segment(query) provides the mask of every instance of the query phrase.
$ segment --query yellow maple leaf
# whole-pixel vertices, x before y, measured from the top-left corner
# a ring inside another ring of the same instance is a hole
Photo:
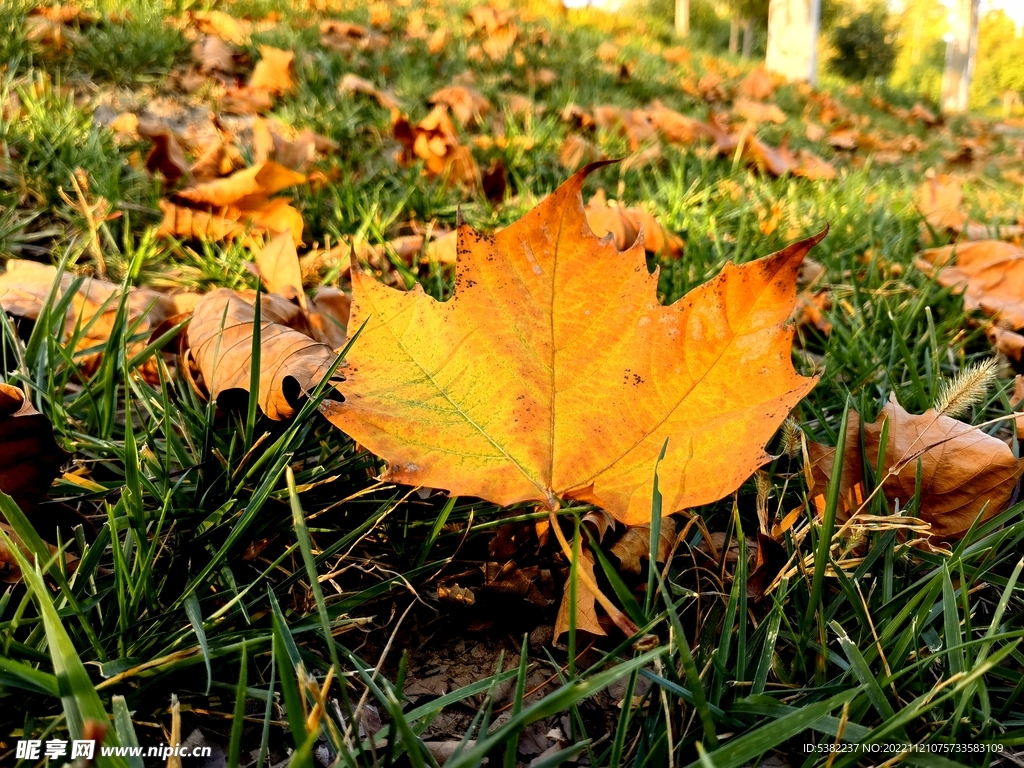
[[[763,259],[740,266],[730,264],[715,278],[668,307],[658,303],[658,276],[647,271],[642,238],[620,253],[610,238],[598,239],[588,225],[580,194],[584,178],[596,165],[581,170],[519,221],[493,236],[460,226],[455,295],[441,303],[419,290],[401,292],[378,283],[372,276],[353,270],[352,328],[367,324],[350,353],[340,389],[345,402],[325,402],[323,412],[337,426],[389,463],[389,480],[484,498],[501,505],[537,500],[555,509],[559,497],[595,503],[629,525],[650,520],[654,466],[666,439],[669,445],[659,471],[664,514],[715,501],[737,489],[768,457],[763,448],[785,417],[816,381],[796,374],[791,361],[792,329],[784,325],[795,305],[797,272],[806,252],[826,234],[822,232]]]

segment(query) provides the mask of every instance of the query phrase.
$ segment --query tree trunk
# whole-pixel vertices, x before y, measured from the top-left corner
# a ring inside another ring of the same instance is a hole
[[[742,57],[744,59],[749,59],[751,55],[754,30],[753,20],[749,18],[743,19],[743,32]]]
[[[675,0],[675,31],[678,36],[685,37],[689,35],[690,29],[690,0]]]
[[[734,13],[731,17],[730,22],[730,32],[729,51],[732,55],[738,53],[739,43],[739,38],[740,20],[738,15]]]
[[[980,0],[956,0],[951,15],[952,39],[947,43],[946,60],[942,86],[942,110],[947,113],[956,112],[963,112],[968,109],[970,85],[976,56],[977,44],[979,7]]]
[[[766,65],[768,70],[779,74],[791,81],[806,81],[812,84],[816,83],[817,67],[817,46],[820,22],[820,10],[821,0],[770,0]]]

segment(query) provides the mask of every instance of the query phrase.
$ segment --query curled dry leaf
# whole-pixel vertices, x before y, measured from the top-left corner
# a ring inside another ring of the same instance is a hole
[[[19,507],[26,510],[35,505],[46,493],[60,469],[70,456],[56,444],[51,423],[47,417],[39,413],[26,398],[22,390],[7,384],[0,383],[0,490],[12,497]],[[0,554],[0,564],[5,559]]]
[[[675,46],[666,48],[662,52],[662,56],[667,62],[677,64],[688,66],[691,62],[692,56],[689,49],[682,46]]]
[[[240,46],[246,45],[249,40],[249,25],[240,21],[224,11],[195,12],[191,14],[192,20],[197,29],[206,34],[214,35],[227,42]]]
[[[761,170],[775,176],[783,176],[795,172],[799,167],[799,162],[789,149],[787,141],[783,140],[779,147],[773,147],[749,134],[742,139],[742,154],[747,161],[756,166]]]
[[[560,149],[560,164],[567,170],[574,171],[584,165],[606,159],[606,155],[601,148],[592,142],[576,134],[569,134],[564,141]]]
[[[302,183],[307,179],[304,175],[276,163],[260,163],[225,177],[181,189],[177,196],[189,202],[212,206],[219,208],[228,206],[245,210],[254,201],[262,201],[284,189]]]
[[[643,232],[643,247],[650,253],[661,253],[672,258],[677,258],[682,255],[683,243],[679,237],[663,228],[653,215],[643,209],[623,207],[615,204],[608,205],[602,194],[591,199],[586,209],[587,222],[594,233],[600,237],[610,233],[617,249],[624,252],[638,241],[641,231]]]
[[[289,300],[297,299],[301,307],[305,308],[305,295],[302,290],[302,274],[294,242],[287,234],[283,233],[275,236],[262,248],[256,253],[254,259],[261,278],[268,292],[279,295]]]
[[[163,237],[204,240],[210,242],[218,242],[222,240],[229,240],[245,234],[248,228],[237,219],[212,214],[205,211],[196,210],[161,200],[159,205],[164,217],[156,232],[157,236]]]
[[[825,313],[832,308],[832,293],[828,290],[815,291],[807,287],[799,294],[795,314],[795,321],[798,326],[811,326],[817,329],[827,336],[832,331],[832,324]]]
[[[1024,460],[1015,459],[1007,445],[997,438],[969,425],[931,409],[920,415],[908,414],[892,396],[875,422],[863,424],[864,454],[861,453],[860,417],[856,412],[850,412],[841,478],[841,499],[836,518],[845,523],[866,499],[862,465],[878,466],[882,425],[888,419],[888,442],[884,449],[882,492],[891,506],[898,501],[901,508],[906,507],[915,496],[918,457],[922,467],[920,507],[914,515],[931,525],[930,537],[934,542],[961,538],[983,511],[982,521],[990,519],[1005,507],[1024,468]],[[809,495],[819,514],[824,511],[825,492],[831,473],[835,449],[808,442],[809,461],[805,468]]]
[[[645,524],[627,527],[620,539],[611,547],[611,553],[617,557],[620,563],[620,569],[628,573],[639,574],[641,570],[641,559],[649,559],[650,549],[651,528],[650,524]],[[664,563],[670,553],[675,540],[675,520],[671,517],[666,517],[661,520],[657,556],[657,562]]]
[[[365,94],[375,98],[381,107],[391,110],[399,110],[399,104],[397,100],[391,93],[378,89],[372,82],[353,73],[346,73],[338,85],[338,92],[344,95]]]
[[[481,47],[484,53],[493,61],[503,61],[512,49],[518,36],[518,29],[507,12],[499,10],[491,6],[474,6],[467,15],[471,28],[483,41]]]
[[[394,136],[402,146],[398,160],[404,165],[409,165],[419,159],[424,161],[427,174],[432,177],[446,176],[449,181],[467,186],[479,185],[479,170],[470,150],[460,143],[446,107],[436,106],[425,118],[414,125],[404,116],[396,112],[392,112],[392,123]]]
[[[846,150],[856,150],[861,141],[861,135],[856,129],[850,128],[840,128],[832,131],[828,134],[827,143],[835,149]]]
[[[143,119],[137,122],[137,130],[140,135],[150,140],[153,146],[146,159],[146,169],[151,173],[160,172],[169,183],[173,184],[183,178],[187,180],[190,176],[190,168],[183,151],[176,137],[168,125],[164,122]]]
[[[365,327],[350,353],[341,391],[346,401],[325,403],[322,410],[335,425],[388,461],[390,481],[450,490],[453,494],[478,496],[502,505],[532,500],[555,507],[559,496],[599,505],[627,525],[648,522],[651,506],[650,471],[667,438],[669,447],[660,468],[665,514],[718,499],[734,490],[769,457],[763,448],[785,417],[816,381],[797,375],[789,358],[793,331],[785,325],[795,303],[797,275],[802,259],[825,232],[743,266],[727,265],[720,275],[668,308],[657,303],[657,276],[648,273],[641,243],[621,253],[610,240],[602,241],[589,229],[580,193],[588,168],[575,175],[522,219],[492,237],[460,226],[455,295],[442,304],[420,290],[399,292],[358,271],[353,273],[352,324]]]
[[[962,291],[965,310],[980,310],[1017,329],[1024,328],[1024,249],[1014,244],[992,240],[978,240],[938,248],[926,249],[916,261],[918,267],[933,275],[941,285],[954,287]]]
[[[576,618],[575,622],[576,630],[600,636],[606,634],[597,617],[596,604],[596,598],[581,578],[577,580],[576,591]],[[567,582],[554,624],[554,636],[556,640],[569,629],[570,590]],[[587,550],[583,549],[577,567],[586,573],[591,583],[595,582],[593,555]]]
[[[203,36],[192,45],[192,58],[197,62],[199,72],[208,75],[216,74],[231,75],[235,70],[234,50],[218,36]]]
[[[109,339],[115,322],[122,286],[96,278],[84,278],[74,294],[67,308],[61,342],[70,339],[77,329],[81,331],[77,345],[78,350],[101,346]],[[36,321],[46,305],[48,295],[59,274],[55,267],[34,262],[12,259],[7,262],[7,270],[0,278],[0,307],[14,317]],[[127,301],[128,323],[139,333],[145,333],[181,311],[180,298],[141,288],[130,289]],[[76,276],[64,272],[61,276],[55,296],[59,298],[72,288]],[[86,371],[99,359],[97,354],[82,362]]]
[[[253,304],[228,289],[218,289],[204,296],[195,307],[192,320],[186,332],[186,362],[199,375],[193,377],[199,392],[215,400],[226,391],[237,389],[248,393],[251,379],[253,335],[255,313]],[[267,296],[261,299],[259,406],[270,419],[279,420],[293,416],[304,396],[312,390],[328,372],[336,356],[332,347],[286,325],[295,316],[294,305],[284,306]]]
[[[257,88],[231,86],[226,88],[220,100],[220,110],[226,114],[238,114],[242,115],[255,114],[262,114],[273,108],[273,100],[269,92],[263,89]]]
[[[255,254],[255,262],[261,278],[269,293],[272,304],[272,314],[268,316],[323,343],[336,350],[345,344],[350,305],[350,297],[342,291],[329,287],[320,287],[314,299],[308,300],[302,289],[303,281],[303,269],[297,254],[294,242],[285,232],[273,238]],[[298,311],[280,303],[279,298],[297,305]]]
[[[797,156],[799,166],[792,172],[797,176],[808,178],[812,180],[828,180],[837,178],[837,172],[834,166],[807,149],[799,149]]]
[[[339,289],[331,287],[320,287],[312,301],[312,309],[309,313],[309,320],[314,332],[314,337],[330,346],[333,350],[338,351],[347,343],[347,333],[351,304],[351,299],[350,295]]]
[[[363,26],[336,20],[326,20],[321,22],[319,28],[321,45],[327,48],[344,53],[356,50],[381,50],[388,46],[388,39],[384,36],[369,30]]]
[[[986,336],[996,350],[1018,364],[1024,361],[1024,335],[992,325],[986,328]]]
[[[208,239],[221,239],[238,235],[245,228],[240,222],[248,223],[252,231],[290,232],[296,243],[301,242],[303,225],[301,214],[290,206],[288,198],[274,198],[270,196],[287,188],[306,181],[306,176],[275,162],[264,162],[233,173],[229,176],[198,184],[179,191],[176,196],[194,204],[211,206],[214,210],[213,214],[200,212],[185,213],[181,207],[161,205],[166,217],[158,233],[173,236],[204,236]],[[228,222],[235,222],[234,228]]]
[[[767,590],[786,566],[789,556],[784,546],[773,538],[759,531],[754,549],[754,564],[749,573],[746,585],[747,598],[757,600],[764,596]]]
[[[1024,376],[1018,374],[1014,379],[1014,388],[1009,400],[1010,406],[1016,409],[1019,404],[1024,401]],[[1014,418],[1015,430],[1018,440],[1024,439],[1024,415]]]
[[[448,106],[461,126],[465,126],[473,122],[478,122],[487,115],[491,108],[490,101],[472,87],[461,85],[453,85],[435,91],[428,100],[431,104]]]

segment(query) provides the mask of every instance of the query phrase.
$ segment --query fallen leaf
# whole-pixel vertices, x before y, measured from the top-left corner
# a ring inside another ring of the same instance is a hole
[[[915,262],[919,268],[933,275],[941,285],[956,288],[962,292],[965,311],[980,310],[1009,324],[1016,329],[1024,328],[1024,249],[1014,244],[992,240],[976,240],[938,248],[926,249]]]
[[[309,314],[309,321],[315,332],[314,337],[323,342],[338,352],[345,344],[347,340],[347,329],[351,305],[351,299],[350,295],[339,289],[326,286],[318,289],[316,294],[312,301],[312,310]]]
[[[858,146],[860,142],[860,133],[855,129],[849,128],[835,129],[829,133],[826,142],[835,149],[848,150],[855,150]]]
[[[675,235],[666,231],[650,213],[641,209],[610,205],[598,198],[590,201],[585,211],[588,224],[593,232],[600,237],[610,233],[618,250],[625,251],[637,241],[642,229],[644,236],[644,249],[651,253],[662,253],[672,258],[678,258],[683,252],[683,241]]]
[[[828,180],[837,178],[837,171],[833,165],[806,149],[800,149],[797,154],[798,167],[793,170],[794,175],[816,180]]]
[[[266,91],[278,95],[286,94],[295,90],[295,83],[292,77],[292,72],[294,57],[294,53],[262,44],[259,48],[261,59],[256,64],[248,83],[249,89]]]
[[[795,314],[795,321],[798,326],[811,326],[817,329],[827,336],[832,331],[832,325],[825,313],[832,308],[832,294],[829,290],[814,291],[805,288],[798,296]]]
[[[746,590],[748,599],[758,600],[764,596],[768,588],[785,567],[789,560],[789,556],[784,546],[769,536],[759,531],[757,535],[756,545],[753,549],[754,559],[754,565],[749,573],[746,584]]]
[[[670,438],[660,472],[665,514],[716,500],[736,489],[768,457],[763,448],[785,417],[816,381],[796,375],[789,358],[793,331],[784,324],[794,308],[799,263],[824,232],[764,259],[739,266],[727,265],[720,275],[668,308],[656,299],[657,276],[648,273],[641,242],[622,252],[590,231],[579,191],[589,168],[579,172],[522,219],[491,237],[460,226],[455,297],[442,304],[418,289],[408,293],[386,287],[362,272],[353,271],[352,325],[365,328],[351,352],[340,391],[346,400],[324,402],[322,412],[338,427],[389,462],[388,481],[448,489],[452,494],[477,496],[504,505],[531,500],[555,507],[559,496],[600,505],[627,525],[648,522],[651,507],[650,472],[666,438]]]
[[[1024,460],[1015,459],[1005,443],[981,430],[930,409],[920,416],[907,413],[892,395],[876,421],[863,424],[863,460],[861,452],[861,420],[856,412],[850,411],[841,482],[841,502],[837,511],[837,520],[845,523],[866,499],[862,465],[878,466],[882,423],[889,419],[888,442],[884,449],[882,492],[891,506],[897,501],[902,509],[915,497],[918,459],[922,466],[920,506],[914,515],[931,525],[930,537],[934,542],[962,538],[984,507],[983,522],[1004,509],[1024,468]],[[810,462],[805,468],[809,496],[820,515],[824,510],[826,486],[830,477],[835,449],[808,442]]]
[[[255,254],[254,260],[261,278],[268,292],[280,295],[289,300],[298,299],[300,306],[305,307],[305,295],[302,290],[302,274],[295,245],[292,238],[283,233],[275,236]]]
[[[1024,236],[1024,226],[1012,225],[996,227],[977,222],[968,222],[968,218],[961,208],[963,199],[962,182],[959,178],[943,174],[934,174],[929,171],[928,177],[918,190],[915,199],[922,216],[928,227],[941,232],[946,231],[961,235],[968,240],[983,240],[996,236],[1006,238]]]
[[[739,98],[734,103],[734,113],[755,124],[768,122],[779,124],[785,123],[788,119],[785,113],[775,104],[769,104],[747,98]]]
[[[211,242],[230,240],[245,233],[247,228],[243,223],[237,220],[173,204],[167,201],[161,200],[159,205],[164,217],[156,233],[158,237],[196,239]]]
[[[264,162],[236,172],[227,177],[199,184],[179,191],[176,196],[194,203],[222,207],[230,206],[242,209],[248,208],[251,201],[268,197],[287,188],[306,181],[306,176],[274,162]]]
[[[933,126],[941,124],[942,120],[936,113],[927,108],[919,102],[916,102],[910,110],[910,116],[914,119],[922,122],[929,126]]]
[[[1024,335],[992,325],[986,328],[986,336],[995,349],[1010,359],[1018,363],[1024,362]]]
[[[38,412],[26,398],[22,390],[11,385],[0,383],[0,490],[12,497],[22,510],[28,511],[44,496],[69,455],[56,444],[50,419]],[[0,563],[5,560],[0,552]]]
[[[251,379],[253,336],[255,313],[253,305],[228,289],[217,289],[204,296],[195,307],[192,320],[186,331],[186,362],[199,374],[193,377],[198,391],[215,401],[224,392],[237,389],[248,393]],[[282,315],[273,311],[273,305],[263,300],[261,304],[260,333],[260,370],[258,403],[264,414],[274,420],[290,418],[295,414],[302,399],[319,383],[334,362],[335,354],[331,347],[287,326]]]
[[[758,66],[742,79],[737,89],[738,93],[747,98],[760,101],[764,101],[773,95],[779,83],[778,79],[762,66]]]
[[[474,122],[478,122],[487,115],[491,107],[490,102],[475,89],[468,86],[454,85],[435,91],[428,100],[432,104],[445,105],[449,107],[460,125],[465,126]]]
[[[66,309],[61,343],[67,342],[78,331],[77,350],[103,346],[108,340],[117,318],[119,300],[123,286],[103,280],[85,277],[81,279]],[[0,307],[10,315],[35,322],[47,305],[47,298],[58,277],[58,271],[55,267],[25,260],[9,259],[6,265],[7,271],[0,276]],[[142,288],[130,289],[126,304],[128,324],[138,333],[145,333],[180,311],[174,297]],[[55,295],[58,300],[75,285],[76,276],[66,272],[61,274]],[[89,371],[100,355],[93,355],[80,363],[85,371]]]
[[[684,115],[665,106],[659,101],[653,101],[647,112],[653,126],[665,139],[671,143],[684,146],[689,146],[705,138],[712,138],[712,132],[708,125],[702,121]]]
[[[388,92],[378,89],[372,82],[352,73],[346,73],[338,85],[338,93],[345,95],[350,95],[358,93],[369,95],[375,99],[381,107],[391,110],[399,110],[399,104],[396,98]]]
[[[146,169],[151,173],[160,172],[171,185],[185,177],[186,181],[190,175],[189,165],[182,149],[170,127],[166,123],[150,120],[139,120],[136,127],[139,134],[152,142],[153,146],[146,159]]]
[[[193,22],[199,31],[207,34],[214,35],[227,42],[240,46],[246,45],[249,40],[249,34],[246,25],[226,12],[216,10],[207,12],[193,12],[191,15]]]
[[[821,126],[812,122],[808,122],[806,125],[805,134],[808,140],[815,142],[820,142],[825,138],[826,134],[825,129]]]
[[[800,163],[788,148],[788,142],[785,138],[778,148],[772,147],[754,136],[748,135],[743,140],[742,151],[743,157],[763,171],[779,177],[796,172],[800,167]]]
[[[1009,400],[1010,406],[1015,409],[1022,402],[1024,402],[1024,376],[1018,375],[1014,377],[1014,388]],[[1024,438],[1024,415],[1015,417],[1015,432],[1018,440]]]
[[[584,165],[606,159],[606,155],[601,148],[592,142],[576,134],[569,134],[561,146],[559,153],[560,164],[567,170],[574,171]]]
[[[319,26],[321,45],[330,49],[344,53],[356,50],[380,50],[387,47],[388,39],[384,36],[370,31],[364,26],[336,20],[323,20]]]
[[[692,57],[689,49],[681,46],[674,46],[662,50],[662,57],[667,61],[674,64],[689,65],[691,61]]]
[[[628,526],[623,534],[611,548],[610,552],[618,558],[621,570],[628,573],[641,574],[641,560],[649,559],[650,551],[651,528],[650,524]],[[675,520],[671,517],[664,517],[661,522],[658,545],[657,558],[657,563],[664,563],[670,552],[675,541]]]
[[[518,29],[512,20],[510,14],[490,6],[475,6],[468,12],[467,17],[471,23],[471,27],[483,40],[481,47],[484,53],[493,61],[501,61],[505,59],[515,43],[518,36]]]
[[[226,75],[234,74],[235,69],[234,50],[219,37],[210,35],[202,37],[192,45],[192,55],[198,65],[199,72],[208,75],[218,73]]]
[[[928,225],[937,230],[950,230],[959,232],[966,223],[966,217],[960,209],[963,198],[960,182],[954,178],[944,175],[938,175],[927,179],[917,191],[917,202],[921,213]]]
[[[222,112],[226,114],[237,114],[241,115],[256,114],[262,114],[273,108],[273,100],[269,92],[262,89],[253,89],[246,86],[238,87],[233,86],[226,88],[220,99],[219,105]]]
[[[429,177],[446,176],[450,182],[472,187],[479,185],[479,170],[470,150],[460,143],[445,106],[436,106],[425,118],[414,125],[404,116],[396,112],[392,114],[393,135],[403,147],[398,160],[404,165],[409,165],[419,159],[425,161],[425,169]]]
[[[583,579],[578,579],[576,587],[576,608],[575,627],[578,632],[586,632],[598,636],[602,636],[606,634],[598,619],[596,609],[596,597],[586,586]],[[554,636],[556,640],[569,629],[570,590],[567,582],[556,618],[554,628]],[[577,568],[587,574],[591,582],[595,581],[593,556],[587,549],[582,549]]]

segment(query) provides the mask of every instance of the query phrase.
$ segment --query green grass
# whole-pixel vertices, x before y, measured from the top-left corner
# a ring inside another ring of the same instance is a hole
[[[692,526],[666,573],[619,574],[606,551],[597,552],[599,578],[657,648],[635,651],[633,638],[611,636],[591,648],[573,632],[567,643],[580,655],[523,639],[555,615],[508,596],[470,610],[437,599],[437,586],[452,577],[476,584],[494,532],[539,518],[530,506],[504,510],[476,500],[420,496],[372,481],[383,466],[317,415],[314,396],[291,422],[270,422],[250,403],[223,409],[202,401],[161,351],[151,346],[141,355],[123,311],[96,370],[84,367],[85,351],[57,343],[63,310],[56,305],[28,331],[0,316],[3,380],[24,388],[74,459],[43,505],[24,514],[1,496],[2,515],[28,546],[25,581],[0,590],[0,765],[13,765],[16,738],[75,737],[87,719],[107,719],[118,743],[162,744],[172,692],[182,703],[183,737],[196,726],[243,764],[270,765],[294,748],[293,765],[312,765],[314,748],[325,743],[339,766],[436,764],[427,746],[442,715],[455,712],[465,724],[449,766],[530,762],[515,746],[533,723],[558,723],[568,740],[548,765],[582,755],[596,765],[693,765],[742,766],[777,752],[794,765],[825,765],[829,745],[922,744],[937,751],[908,755],[908,765],[995,765],[998,753],[940,751],[950,744],[1024,752],[1024,606],[1019,578],[1024,525],[1020,503],[972,530],[948,555],[909,550],[893,532],[868,534],[864,560],[831,573],[837,551],[814,525],[799,552],[818,552],[814,568],[785,580],[764,600],[747,599],[745,559],[694,566],[702,533]],[[332,182],[294,193],[306,223],[306,245],[357,233],[385,242],[409,219],[451,227],[459,213],[482,230],[509,225],[566,177],[557,155],[568,129],[557,117],[566,103],[642,106],[652,99],[703,118],[707,107],[680,91],[682,72],[653,53],[651,43],[669,39],[660,29],[624,41],[622,56],[634,69],[626,83],[601,70],[591,55],[615,23],[593,17],[525,23],[524,35],[544,28],[552,41],[521,44],[525,65],[469,62],[470,41],[456,34],[441,56],[400,41],[406,10],[396,6],[392,46],[347,58],[321,48],[311,12],[298,11],[250,41],[301,50],[297,92],[281,99],[273,115],[283,123],[320,132],[342,145],[319,165]],[[835,96],[892,135],[916,134],[929,141],[920,154],[889,168],[837,159],[841,175],[833,182],[767,178],[733,160],[666,147],[660,162],[644,169],[604,168],[586,187],[649,208],[687,243],[683,259],[661,263],[660,295],[668,303],[715,275],[725,262],[755,259],[829,223],[832,232],[813,253],[835,295],[831,335],[800,327],[795,364],[823,378],[794,414],[808,438],[836,444],[847,407],[872,420],[893,391],[911,413],[929,408],[945,379],[992,352],[958,298],[912,268],[921,222],[911,197],[927,166],[941,166],[951,140],[907,126],[829,81]],[[116,88],[155,93],[172,65],[187,61],[187,39],[161,24],[170,7],[122,2],[86,6],[103,13],[132,9],[132,21],[83,27],[84,44],[57,57],[19,37],[26,4],[0,9],[0,108],[16,95],[25,112],[0,123],[0,258],[36,258],[79,273],[92,271],[87,228],[69,182],[76,168],[121,217],[101,223],[98,234],[109,276],[128,285],[255,288],[244,247],[156,241],[160,186],[128,159],[140,146],[122,143],[92,120],[93,109]],[[499,205],[393,164],[389,113],[368,99],[337,97],[337,83],[349,71],[394,88],[412,119],[427,114],[426,97],[468,68],[498,111],[507,91],[528,94],[547,110],[525,123],[504,114],[506,135],[528,137],[534,146],[476,151],[481,166],[500,156],[509,168],[512,198]],[[435,699],[405,695],[420,649],[441,620],[451,644],[472,633],[496,650],[494,670]],[[966,199],[980,220],[1016,217],[1021,199],[994,160],[976,169]],[[756,487],[750,481],[734,497],[697,510],[706,528],[742,541],[756,532]],[[809,509],[800,460],[782,456],[767,466],[770,510]],[[804,138],[800,90],[786,85],[777,100],[794,119],[760,132],[765,140],[822,150]],[[1013,383],[1005,368],[997,385],[970,416],[975,423],[1007,413]],[[451,274],[427,267],[402,272],[439,299],[451,296]],[[530,543],[515,555],[522,564],[569,572],[561,555]],[[553,86],[529,89],[525,69],[548,66],[561,75]],[[831,765],[880,764],[882,753],[839,753]],[[557,681],[544,697],[532,696],[526,678],[539,671]],[[372,705],[384,726],[372,740],[356,726]],[[610,157],[629,154],[624,137],[596,136]],[[782,225],[766,236],[760,227],[777,202],[784,210]],[[616,697],[635,703],[618,709],[597,693],[615,682]],[[309,719],[330,669],[327,710]],[[568,532],[588,509],[578,505],[562,510]],[[992,159],[1012,151],[1012,141],[997,138]],[[277,8],[263,2],[244,6],[257,15]],[[491,629],[471,628],[479,615],[491,621]],[[361,8],[340,16],[366,21]],[[64,553],[53,559],[42,540]]]

